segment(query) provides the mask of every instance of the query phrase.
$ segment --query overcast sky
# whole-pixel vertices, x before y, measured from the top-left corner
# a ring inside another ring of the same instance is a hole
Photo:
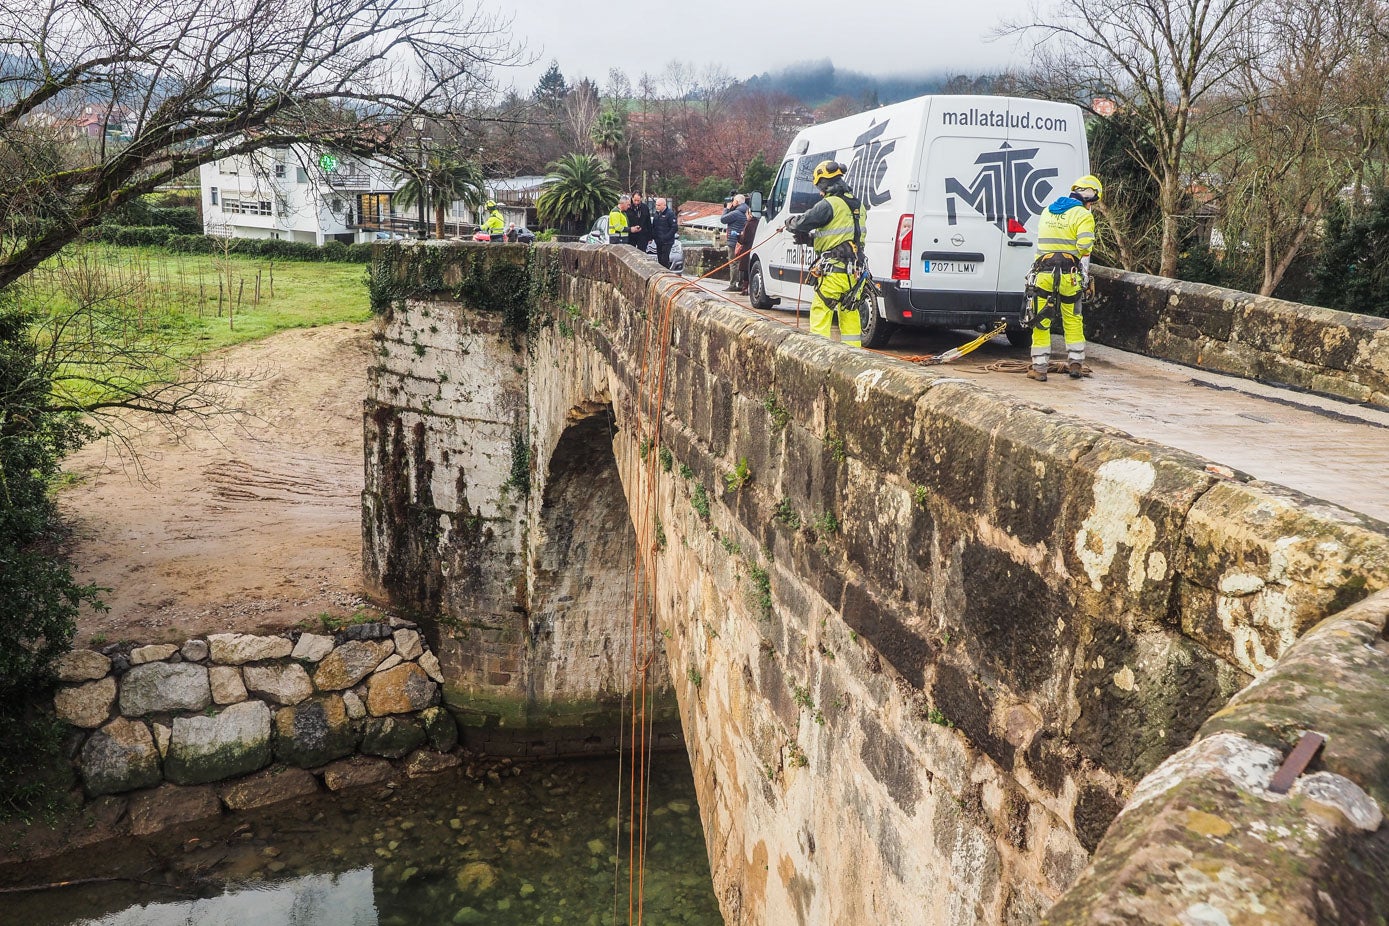
[[[1013,39],[989,41],[989,33],[1003,20],[1026,18],[1030,0],[798,0],[794,3],[759,0],[642,0],[492,0],[493,8],[510,17],[516,41],[524,43],[536,63],[523,68],[503,70],[497,77],[527,93],[554,58],[568,81],[587,76],[604,85],[610,67],[621,67],[635,85],[643,70],[658,76],[673,58],[701,67],[711,63],[721,64],[739,80],[802,61],[830,58],[836,68],[878,75],[938,73],[942,71],[978,73],[1007,67],[1018,55]]]

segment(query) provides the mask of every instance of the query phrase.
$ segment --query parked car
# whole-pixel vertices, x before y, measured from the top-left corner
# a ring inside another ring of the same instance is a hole
[[[508,240],[525,244],[533,244],[536,239],[536,233],[524,226],[521,226],[508,231]]]
[[[671,270],[678,273],[683,272],[683,247],[678,237],[673,243],[670,256]],[[658,258],[656,242],[653,240],[647,243],[646,254],[649,258],[654,260]]]
[[[376,231],[373,236],[373,240],[377,241],[394,240],[405,240],[405,236],[401,234],[387,231]]]
[[[604,244],[609,243],[609,220],[607,215],[602,215],[594,223],[590,231],[580,239],[580,243],[595,244]]]

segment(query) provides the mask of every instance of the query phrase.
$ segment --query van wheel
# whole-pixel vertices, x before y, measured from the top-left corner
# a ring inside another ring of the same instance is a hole
[[[763,272],[760,261],[754,258],[749,269],[749,298],[751,305],[755,308],[764,310],[772,308],[775,304],[771,297],[767,294]]]
[[[1029,347],[1032,342],[1032,329],[1026,327],[1010,326],[1005,330],[1005,335],[1010,345],[1015,348]]]
[[[873,349],[884,347],[898,326],[881,315],[878,309],[877,297],[869,293],[858,304],[861,328],[861,345]]]

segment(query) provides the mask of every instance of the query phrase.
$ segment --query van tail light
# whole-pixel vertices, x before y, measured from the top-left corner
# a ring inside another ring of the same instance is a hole
[[[1026,234],[1027,228],[1015,218],[1010,217],[1007,221],[1007,232],[1009,235],[1022,234]]]
[[[895,240],[895,258],[891,276],[892,280],[910,280],[911,267],[912,235],[914,217],[909,214],[905,214],[900,217]]]

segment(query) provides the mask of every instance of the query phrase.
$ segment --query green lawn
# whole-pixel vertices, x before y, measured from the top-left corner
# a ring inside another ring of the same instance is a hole
[[[164,332],[184,355],[252,341],[282,330],[369,319],[371,315],[365,281],[366,268],[363,264],[278,261],[253,257],[173,254],[159,249],[95,244],[71,247],[31,275],[26,296],[44,306],[48,315],[71,311],[83,293],[106,290],[137,325]],[[219,278],[223,284],[219,311]],[[260,299],[255,299],[258,276]]]
[[[21,285],[21,298],[37,311],[37,337],[41,344],[60,343],[58,370],[73,377],[55,382],[55,395],[85,405],[145,385],[175,378],[178,362],[201,353],[262,338],[282,330],[368,320],[371,316],[364,264],[277,261],[256,257],[175,254],[158,249],[89,244],[68,248],[29,275]]]

